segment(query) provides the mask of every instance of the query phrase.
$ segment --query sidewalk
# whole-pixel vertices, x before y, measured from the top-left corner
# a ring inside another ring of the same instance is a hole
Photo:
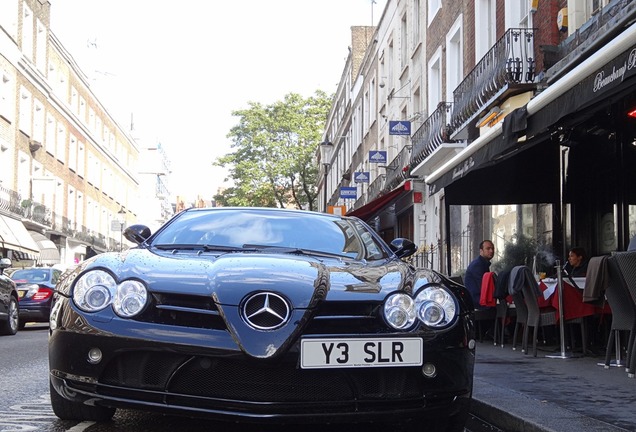
[[[628,377],[624,367],[611,367],[607,369],[596,364],[604,362],[604,354],[567,358],[550,358],[545,355],[561,355],[560,347],[543,347],[538,350],[537,357],[521,353],[519,346],[513,351],[510,343],[503,347],[495,346],[492,341],[477,342],[473,402],[473,413],[488,422],[508,432],[523,431],[588,432],[636,431],[636,379]]]

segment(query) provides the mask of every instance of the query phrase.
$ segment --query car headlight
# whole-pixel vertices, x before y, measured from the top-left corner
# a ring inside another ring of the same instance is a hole
[[[437,328],[445,327],[451,324],[456,318],[458,311],[458,305],[456,299],[448,290],[441,286],[437,285],[432,285],[425,288],[419,292],[415,299],[418,318],[427,326]]]
[[[454,296],[447,290],[443,287],[438,285],[430,285],[421,290],[414,299],[410,296],[404,293],[395,293],[389,296],[384,303],[383,312],[386,322],[392,327],[398,330],[403,330],[411,328],[415,323],[418,320],[427,327],[436,328],[443,328],[453,323],[458,313],[458,305]]]
[[[123,317],[131,317],[137,315],[144,309],[147,299],[147,291],[144,285],[140,281],[132,280],[127,280],[117,285],[115,280],[108,272],[101,270],[94,270],[86,273],[79,278],[75,284],[73,292],[73,300],[77,307],[86,312],[97,312],[111,305],[116,314]]]
[[[396,329],[403,329],[410,328],[414,323],[416,319],[416,313],[414,301],[409,295],[402,293],[396,293],[388,297],[384,304],[384,316],[389,325]]]

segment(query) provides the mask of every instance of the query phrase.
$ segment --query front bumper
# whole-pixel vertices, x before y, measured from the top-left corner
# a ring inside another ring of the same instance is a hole
[[[91,322],[83,316],[67,310],[66,326],[53,328],[49,342],[50,378],[54,388],[64,397],[77,402],[124,408],[144,409],[191,416],[203,416],[228,420],[302,422],[387,420],[394,417],[400,419],[425,416],[449,416],[467,409],[472,393],[472,379],[474,355],[456,335],[424,345],[424,362],[436,364],[437,374],[434,378],[424,378],[420,367],[329,369],[299,369],[297,344],[288,353],[275,359],[258,359],[245,355],[224,330],[207,331],[207,335],[193,333],[185,345],[176,342],[169,326],[156,325],[151,332],[147,324],[127,321],[125,335],[117,334],[124,324]],[[99,363],[88,362],[88,352],[97,347],[103,355]],[[110,326],[115,333],[105,331]]]

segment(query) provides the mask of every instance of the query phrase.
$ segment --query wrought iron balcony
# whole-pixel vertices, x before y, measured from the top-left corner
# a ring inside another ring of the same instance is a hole
[[[386,167],[386,179],[384,187],[382,191],[387,192],[397,187],[402,181],[408,177],[410,172],[411,146],[409,145],[402,148],[402,149],[398,154]]]
[[[440,102],[436,110],[428,117],[417,131],[412,135],[412,143],[413,147],[411,155],[410,166],[415,167],[433,153],[442,143],[451,142],[449,138],[450,132],[450,115],[453,104],[448,102]]]
[[[371,182],[367,191],[367,198],[368,196],[367,203],[378,197],[384,188],[385,182],[385,175],[378,175],[375,180]]]
[[[503,35],[473,69],[453,92],[454,101],[450,124],[454,134],[466,129],[469,124],[481,111],[500,98],[529,90],[535,87],[535,66],[536,60],[534,46],[534,36],[537,29],[511,28]]]
[[[51,210],[44,205],[31,199],[23,199],[21,195],[17,192],[2,186],[0,186],[0,208],[1,208],[10,213],[21,218],[30,220],[39,224],[50,227],[52,223],[51,216]]]

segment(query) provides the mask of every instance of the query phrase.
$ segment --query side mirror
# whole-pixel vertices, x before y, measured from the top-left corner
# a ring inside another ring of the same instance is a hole
[[[1,258],[0,261],[0,274],[3,274],[4,269],[6,269],[12,266],[12,263],[11,259],[7,258]]]
[[[151,235],[151,231],[147,226],[139,224],[135,224],[137,225],[132,225],[126,228],[123,233],[124,236],[127,240],[136,244],[140,244],[146,241]]]
[[[417,245],[410,240],[403,238],[396,238],[390,243],[390,247],[399,258],[405,258],[410,256],[414,254],[418,249]]]

